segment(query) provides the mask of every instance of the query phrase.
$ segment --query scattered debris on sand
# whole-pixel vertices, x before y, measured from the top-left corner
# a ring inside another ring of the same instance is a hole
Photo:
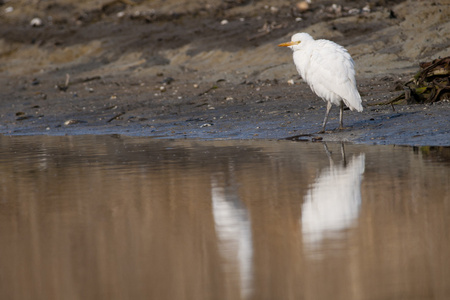
[[[409,104],[419,103],[423,104],[441,101],[450,100],[450,56],[447,57],[436,59],[431,62],[424,62],[420,64],[420,71],[416,73],[414,77],[404,84],[404,92],[400,95],[389,101],[381,104],[395,104],[405,102]]]

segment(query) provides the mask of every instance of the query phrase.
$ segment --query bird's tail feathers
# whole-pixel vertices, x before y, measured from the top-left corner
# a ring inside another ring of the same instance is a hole
[[[344,98],[344,103],[345,103],[347,107],[349,107],[351,111],[355,111],[362,112],[363,110],[362,102],[361,97],[359,93],[355,88],[350,95],[346,98]]]

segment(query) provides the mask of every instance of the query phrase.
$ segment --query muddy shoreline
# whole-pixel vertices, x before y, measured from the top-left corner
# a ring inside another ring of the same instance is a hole
[[[300,13],[294,3],[259,1],[213,1],[208,4],[187,4],[182,1],[166,1],[156,9],[144,2],[106,1],[95,4],[77,3],[67,0],[53,6],[38,2],[25,8],[15,7],[12,12],[5,13],[8,3],[2,5],[0,52],[1,114],[0,133],[4,135],[37,135],[116,134],[170,138],[231,139],[281,139],[299,135],[301,140],[341,141],[369,144],[427,145],[450,146],[450,103],[445,101],[430,105],[372,106],[400,94],[402,84],[418,70],[419,63],[449,54],[450,37],[449,6],[442,1],[427,2],[405,1],[374,1],[367,9],[365,1],[314,1],[308,10]],[[326,134],[318,134],[325,110],[325,103],[316,97],[296,73],[290,53],[276,47],[277,43],[287,40],[296,31],[308,31],[317,38],[331,39],[345,46],[356,62],[358,87],[363,99],[364,113],[344,111],[345,131],[331,131],[337,126],[338,108],[333,108]],[[40,17],[44,24],[38,28],[30,26],[29,19]]]

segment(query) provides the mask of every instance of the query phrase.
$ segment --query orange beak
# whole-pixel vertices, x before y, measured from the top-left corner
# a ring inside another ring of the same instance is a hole
[[[293,41],[284,43],[277,45],[280,47],[286,47],[300,44],[300,41]]]

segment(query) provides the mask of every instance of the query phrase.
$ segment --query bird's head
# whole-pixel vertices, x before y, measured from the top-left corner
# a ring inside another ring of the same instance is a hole
[[[313,38],[307,33],[297,33],[293,35],[290,42],[283,43],[278,45],[280,47],[288,47],[294,51],[298,50],[301,48],[300,44],[309,41],[313,40]]]

